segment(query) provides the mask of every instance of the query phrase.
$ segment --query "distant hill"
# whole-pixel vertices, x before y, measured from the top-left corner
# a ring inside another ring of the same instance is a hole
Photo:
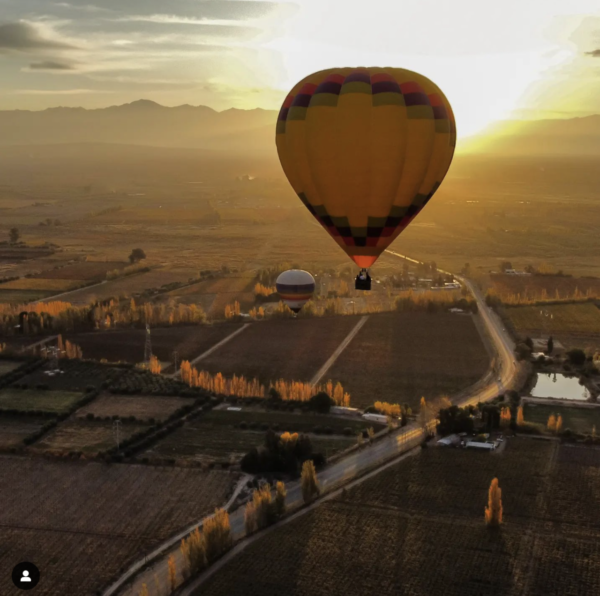
[[[504,154],[514,156],[600,156],[600,114],[591,116],[568,119],[538,120],[526,121],[500,121],[491,126],[479,135],[462,141],[460,147],[462,152]]]
[[[231,109],[219,112],[205,106],[190,106],[166,107],[147,100],[140,100],[132,103],[100,109],[89,110],[81,108],[53,108],[40,111],[0,111],[0,146],[42,144],[83,143],[112,143],[161,147],[181,147],[220,150],[246,150],[250,147],[257,152],[273,151],[277,112],[262,109],[246,110]]]

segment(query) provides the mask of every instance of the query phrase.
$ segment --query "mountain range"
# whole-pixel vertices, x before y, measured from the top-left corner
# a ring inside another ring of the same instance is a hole
[[[242,154],[250,151],[256,156],[261,155],[275,157],[274,132],[277,111],[258,109],[247,110],[233,109],[218,112],[209,107],[185,105],[174,107],[167,107],[144,99],[127,104],[98,109],[70,108],[51,108],[41,111],[0,111],[0,146],[75,143],[102,143],[207,149]],[[555,120],[509,120],[497,122],[477,136],[461,140],[458,149],[467,153],[484,153],[513,156],[579,156],[600,156],[600,114],[578,118]]]

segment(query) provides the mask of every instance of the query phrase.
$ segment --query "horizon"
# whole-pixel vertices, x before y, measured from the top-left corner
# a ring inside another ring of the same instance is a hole
[[[578,0],[565,9],[558,1],[535,0],[525,7],[513,0],[500,11],[483,10],[474,0],[462,0],[451,7],[434,0],[409,7],[390,7],[376,0],[365,10],[359,7],[344,14],[339,0],[325,6],[315,0],[276,2],[257,0],[191,3],[186,0],[174,0],[166,11],[159,2],[106,0],[101,6],[84,0],[48,3],[37,0],[8,0],[0,27],[0,71],[6,90],[0,99],[0,109],[40,111],[55,106],[60,95],[60,107],[100,108],[131,103],[141,94],[168,108],[183,105],[206,106],[220,112],[230,108],[279,110],[288,90],[310,72],[337,65],[372,64],[399,66],[425,74],[438,84],[454,107],[459,137],[470,137],[497,121],[575,118],[597,113],[599,46],[596,36],[600,18],[594,1]],[[360,37],[350,34],[356,22],[353,12],[361,17]],[[478,97],[485,99],[473,102],[473,80]],[[431,20],[432,11],[441,18]]]

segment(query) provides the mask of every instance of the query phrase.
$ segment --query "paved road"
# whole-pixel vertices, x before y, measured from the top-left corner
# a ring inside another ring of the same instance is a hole
[[[397,431],[331,464],[319,473],[319,481],[323,489],[327,491],[341,485],[367,470],[377,467],[418,445],[422,438],[422,430],[414,423]],[[480,315],[498,356],[496,363],[496,373],[485,382],[479,381],[471,389],[461,393],[455,401],[461,405],[473,404],[491,399],[498,394],[498,378],[505,387],[509,386],[518,368],[513,358],[513,344],[500,320],[486,305],[481,293],[469,280],[460,278],[473,293],[478,303]],[[179,547],[175,546],[167,551],[153,566],[140,574],[131,585],[125,587],[121,593],[125,596],[139,596],[143,583],[147,585],[149,596],[164,596],[168,595],[167,582],[168,573],[167,560],[169,553],[175,557],[178,570],[182,569],[182,559]],[[244,534],[243,507],[230,514],[230,519],[234,538],[241,538]],[[301,495],[299,483],[289,483],[287,501],[290,508],[300,503]],[[195,581],[185,593],[190,594],[200,583]],[[104,596],[108,596],[109,592],[104,592]]]

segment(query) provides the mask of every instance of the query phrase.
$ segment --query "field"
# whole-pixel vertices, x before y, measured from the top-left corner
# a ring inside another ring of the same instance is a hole
[[[72,264],[67,264],[63,266],[44,271],[33,277],[48,280],[73,280],[102,281],[106,276],[107,272],[117,269],[122,269],[129,264],[121,261],[83,261]]]
[[[157,421],[165,420],[174,412],[185,405],[192,404],[194,400],[177,397],[137,396],[102,395],[89,404],[77,410],[76,416],[81,418],[90,413],[97,417],[118,416],[122,418],[133,416],[139,420],[148,420],[152,418]]]
[[[0,284],[0,302],[4,302],[20,304],[42,299],[55,293],[51,291],[33,290],[3,290]]]
[[[21,445],[26,437],[40,430],[42,426],[48,422],[48,418],[25,415],[12,415],[8,416],[0,414],[0,448],[4,449]]]
[[[257,377],[264,383],[280,378],[288,380],[310,381],[319,369],[358,322],[358,317],[346,316],[309,319],[285,320],[270,320],[253,324],[231,341],[200,362],[196,367],[213,373],[220,372],[227,376],[241,374],[251,378]]]
[[[596,594],[600,592],[600,484],[600,451],[591,452],[595,461],[569,468],[561,463],[564,451],[575,449],[529,439],[511,439],[505,451],[493,455],[432,447],[390,468],[331,501],[254,542],[210,578],[195,594],[205,596],[275,596],[284,592],[291,596],[343,596],[350,594],[441,596]],[[484,525],[484,508],[491,479],[497,476],[503,492],[504,523],[499,531],[491,531]],[[589,518],[581,514],[593,512]]]
[[[23,362],[18,362],[0,359],[0,376],[4,375],[18,368]]]
[[[226,277],[206,280],[181,289],[174,290],[165,295],[163,299],[170,299],[175,298],[179,303],[188,304],[200,304],[207,313],[222,316],[226,305],[231,304],[236,300],[240,302],[243,311],[254,303],[255,299],[253,288],[255,284],[254,275],[250,272],[243,275]]]
[[[57,293],[64,292],[82,285],[86,282],[79,280],[57,279],[23,278],[0,284],[0,290],[23,290],[27,291],[34,290],[44,291],[50,293],[52,292]]]
[[[186,282],[198,273],[190,269],[174,269],[166,266],[161,268],[112,280],[97,286],[73,292],[66,300],[76,305],[87,305],[98,300],[104,300],[141,293],[145,290],[159,288],[164,285],[176,282]]]
[[[5,388],[0,391],[0,410],[18,410],[23,412],[30,411],[38,411],[59,414],[66,412],[81,398],[81,394],[73,391],[57,391]]]
[[[0,503],[0,543],[12,545],[0,551],[0,568],[11,569],[19,561],[34,561],[42,571],[42,581],[36,590],[45,596],[67,595],[94,596],[122,569],[178,530],[197,521],[225,501],[232,477],[226,473],[132,465],[110,465],[87,462],[57,462],[40,459],[1,457],[0,462]],[[5,582],[2,594],[16,596],[21,592]]]
[[[112,421],[91,421],[76,419],[61,423],[45,435],[30,447],[31,452],[40,452],[60,454],[66,454],[72,452],[80,452],[86,455],[95,455],[116,446],[116,432]],[[147,426],[136,423],[120,424],[119,437],[121,441],[126,439],[138,432],[145,430]]]
[[[526,403],[524,407],[525,421],[541,424],[546,427],[550,414],[561,415],[563,420],[562,428],[571,430],[576,433],[585,434],[591,434],[593,425],[600,435],[600,407],[577,407],[546,405]]]
[[[407,403],[413,408],[419,403],[421,396],[436,398],[443,394],[451,394],[477,381],[487,370],[489,360],[485,349],[471,316],[445,313],[433,314],[418,312],[372,315],[330,370],[327,376],[342,383],[351,396],[351,405],[355,407],[365,407],[379,400],[397,403]]]
[[[52,376],[46,375],[45,370],[49,369],[49,365],[40,368],[20,379],[19,383],[27,384],[30,388],[41,384],[47,385],[52,390],[59,390],[68,391],[72,390],[83,391],[92,386],[98,389],[103,382],[120,377],[126,372],[122,369],[104,364],[92,362],[63,359],[59,361],[59,366],[63,373]]]
[[[173,362],[173,352],[177,350],[179,362],[183,359],[192,359],[204,352],[240,327],[238,325],[226,324],[217,324],[212,326],[206,325],[200,325],[152,329],[151,333],[153,354],[157,356],[161,362]],[[109,331],[73,334],[69,333],[65,334],[65,338],[81,347],[85,358],[106,359],[113,362],[120,361],[134,363],[143,362],[146,333],[145,329],[117,329]]]
[[[355,436],[359,430],[373,425],[360,421],[346,421],[324,416],[274,412],[249,411],[237,412],[217,410],[204,415],[200,418],[189,422],[154,445],[143,455],[196,461],[219,459],[228,461],[231,456],[237,458],[248,452],[250,448],[264,444],[265,431],[270,428],[278,432],[288,431],[313,433],[317,429],[330,426],[337,436],[317,436],[311,434],[314,451],[321,451],[330,455],[356,443]],[[345,427],[352,429],[353,436],[346,437],[341,435]],[[247,429],[240,428],[240,423],[246,423]]]
[[[600,296],[600,279],[547,275],[533,275],[529,276],[496,274],[490,276],[490,285],[501,298],[517,295],[522,299],[540,300],[545,299],[551,300],[572,298],[576,291],[582,296],[589,292],[593,296]]]
[[[557,339],[568,349],[578,347],[583,349],[600,347],[600,310],[592,303],[585,303],[541,306],[522,306],[505,308],[506,315],[514,327],[517,333],[522,336],[543,337],[550,335]],[[547,313],[552,316],[543,315]]]

